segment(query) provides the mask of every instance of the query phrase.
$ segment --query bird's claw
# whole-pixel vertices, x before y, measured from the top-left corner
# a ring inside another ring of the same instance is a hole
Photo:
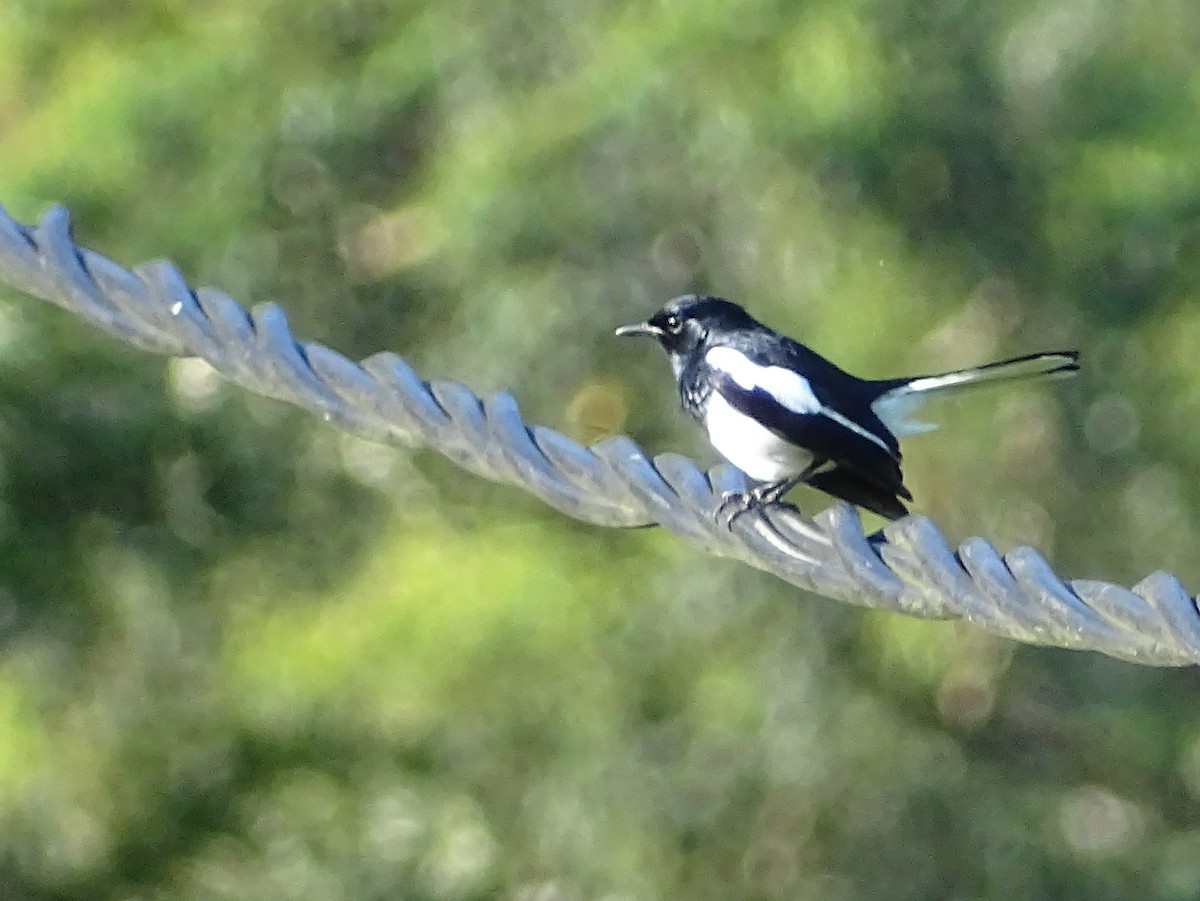
[[[734,523],[738,518],[761,504],[752,491],[727,491],[722,494],[720,503],[717,508],[715,515],[716,520],[731,532]]]
[[[745,491],[725,491],[715,514],[717,521],[723,523],[731,532],[734,523],[740,516],[753,511],[761,512],[772,506],[782,506],[794,510],[798,508],[783,501],[784,496],[797,485],[805,482],[821,463],[814,463],[798,475],[773,482],[762,484]]]
[[[731,531],[736,520],[748,513],[756,512],[760,513],[771,507],[778,506],[793,507],[780,500],[777,492],[769,490],[752,489],[747,491],[725,491],[714,515],[717,521]],[[774,486],[765,486],[769,489]]]

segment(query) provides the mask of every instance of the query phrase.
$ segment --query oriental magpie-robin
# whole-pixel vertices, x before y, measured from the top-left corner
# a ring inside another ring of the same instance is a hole
[[[689,295],[674,299],[646,322],[617,328],[616,335],[652,335],[668,354],[684,409],[704,427],[715,450],[759,484],[748,492],[727,494],[718,513],[728,525],[746,511],[778,502],[789,490],[802,482],[892,520],[908,513],[903,501],[913,499],[903,482],[898,437],[937,427],[908,418],[929,397],[969,386],[1038,376],[1067,375],[1078,371],[1078,351],[1038,353],[942,374],[879,380],[861,379],[845,372],[810,349],[756,321],[739,305],[716,297]]]

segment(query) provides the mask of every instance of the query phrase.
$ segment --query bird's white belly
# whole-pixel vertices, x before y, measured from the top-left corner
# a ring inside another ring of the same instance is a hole
[[[705,423],[710,441],[720,454],[753,479],[765,482],[776,481],[802,472],[813,459],[811,453],[787,442],[749,417],[736,410],[716,391],[709,399],[705,413]]]

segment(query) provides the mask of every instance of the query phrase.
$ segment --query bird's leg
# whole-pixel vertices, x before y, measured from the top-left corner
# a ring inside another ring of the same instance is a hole
[[[715,515],[731,531],[733,524],[743,514],[768,507],[777,503],[793,488],[806,481],[825,464],[825,460],[814,460],[801,473],[772,482],[756,486],[745,492],[725,492]]]

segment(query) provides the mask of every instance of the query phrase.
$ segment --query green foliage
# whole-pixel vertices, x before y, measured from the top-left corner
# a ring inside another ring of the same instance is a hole
[[[4,291],[0,312],[0,884],[9,898],[521,898],[1192,898],[1200,895],[1200,734],[1189,672],[1155,672],[1081,654],[1004,645],[961,624],[920,622],[822,602],[648,530],[614,534],[567,521],[512,490],[484,484],[431,455],[370,445],[219,382],[200,363],[146,358],[38,302]],[[587,440],[626,430],[651,450],[713,455],[677,410],[663,362],[650,347],[612,341],[611,329],[690,289],[722,292],[864,376],[938,370],[1036,349],[1082,347],[1086,372],[1076,383],[1006,389],[937,411],[945,429],[904,445],[916,504],[954,534],[1039,546],[1065,574],[1132,582],[1161,566],[1196,584],[1200,304],[1200,85],[1194,68],[1200,16],[1193,0],[967,4],[925,0],[434,2],[2,0],[0,25],[0,203],[28,221],[54,200],[73,210],[79,240],[126,263],[160,256],[246,302],[281,301],[299,334],[355,356],[395,349],[433,376],[516,393],[527,416]]]

